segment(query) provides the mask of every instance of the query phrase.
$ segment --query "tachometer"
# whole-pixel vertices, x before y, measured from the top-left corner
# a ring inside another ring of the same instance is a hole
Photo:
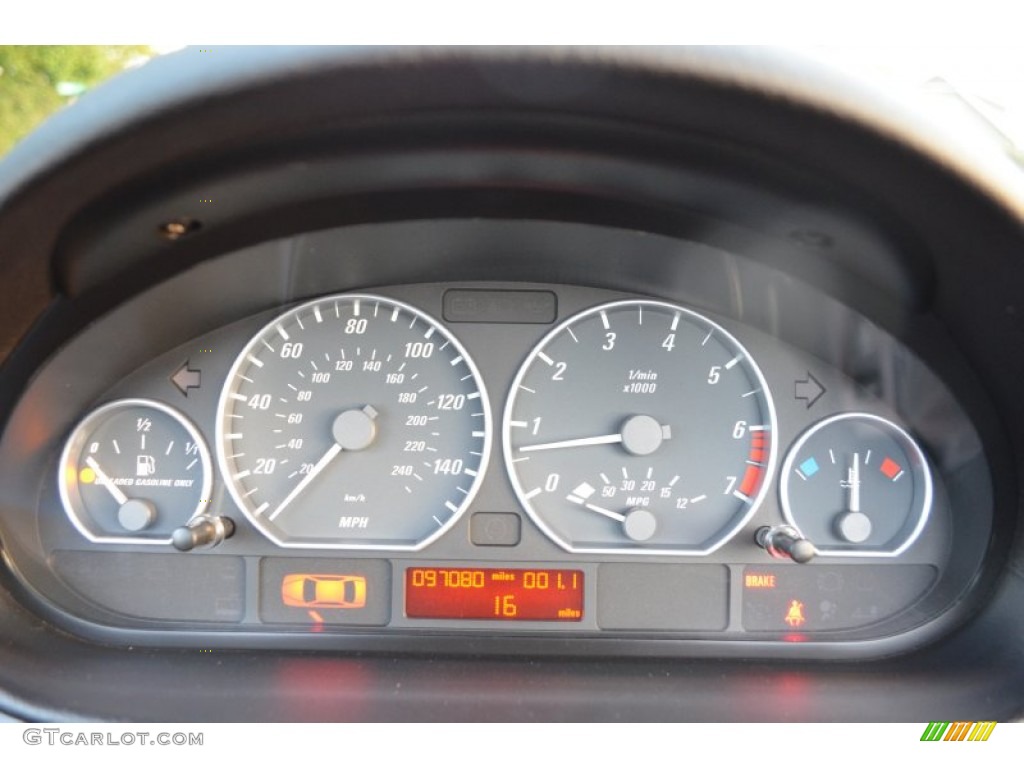
[[[321,298],[288,311],[265,326],[238,356],[223,390],[218,413],[217,440],[220,465],[232,497],[259,530],[280,545],[290,547],[420,549],[450,528],[468,506],[484,473],[490,442],[488,398],[473,362],[457,340],[429,316],[408,305],[378,296],[350,294]]]
[[[725,329],[699,314],[671,304],[647,300],[615,302],[587,310],[557,327],[535,348],[517,374],[506,410],[503,428],[505,456],[515,491],[534,521],[554,541],[571,552],[658,554],[705,554],[724,544],[751,516],[763,497],[775,459],[774,410],[765,380],[746,350]]]

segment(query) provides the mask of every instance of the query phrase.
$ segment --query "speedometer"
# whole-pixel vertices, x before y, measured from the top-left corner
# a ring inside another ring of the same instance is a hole
[[[297,307],[272,320],[245,347],[232,367],[219,404],[217,428],[218,459],[231,496],[258,529],[281,546],[362,549],[420,549],[451,528],[469,504],[483,476],[490,445],[488,398],[475,366],[461,344],[433,319],[413,307],[380,296],[347,294],[322,298]]]
[[[517,495],[535,522],[555,543],[572,552],[659,554],[705,554],[721,546],[751,517],[764,495],[775,459],[774,410],[766,382],[749,354],[724,328],[696,313],[671,304],[642,300],[610,303],[583,312],[557,327],[532,351],[515,379],[504,418],[504,454]]]

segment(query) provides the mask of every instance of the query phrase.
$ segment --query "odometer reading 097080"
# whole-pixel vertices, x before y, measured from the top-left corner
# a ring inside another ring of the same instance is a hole
[[[586,553],[705,554],[724,544],[748,520],[763,497],[774,462],[774,412],[767,386],[755,363],[739,342],[720,326],[695,312],[663,302],[639,300],[610,303],[582,312],[551,331],[531,353],[517,375],[506,408],[503,430],[505,456],[515,492],[532,518],[549,537],[568,551]]]
[[[428,567],[407,568],[405,584],[405,611],[408,618],[525,621],[578,622],[582,620],[584,607],[583,572],[578,570],[454,567]]]
[[[449,529],[466,509],[483,476],[490,443],[488,400],[475,366],[457,340],[425,313],[394,300],[368,295],[340,295],[318,299],[288,311],[265,326],[242,351],[229,374],[218,409],[217,440],[221,468],[233,499],[263,534],[282,546],[411,550],[421,548]]]

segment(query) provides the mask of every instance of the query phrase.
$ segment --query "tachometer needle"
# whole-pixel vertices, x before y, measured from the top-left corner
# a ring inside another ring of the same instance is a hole
[[[342,446],[335,442],[320,459],[308,474],[301,480],[269,516],[268,520],[273,520],[317,477],[338,455],[342,450]]]
[[[517,449],[521,452],[526,452],[615,444],[621,444],[628,453],[635,455],[648,455],[656,451],[664,440],[672,438],[671,426],[661,424],[654,418],[648,415],[640,414],[627,418],[623,423],[620,431],[616,433],[590,437],[572,439],[522,446]]]
[[[95,472],[97,481],[108,490],[118,504],[123,506],[128,500],[128,498],[121,489],[117,487],[105,472],[101,468],[96,460],[91,456],[86,458],[85,463]]]
[[[623,436],[620,432],[614,434],[565,440],[524,446],[519,447],[519,451],[526,452],[590,446],[623,443]]]

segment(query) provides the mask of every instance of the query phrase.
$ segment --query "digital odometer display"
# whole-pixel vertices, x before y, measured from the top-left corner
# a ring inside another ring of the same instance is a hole
[[[417,567],[406,570],[406,615],[410,618],[435,619],[470,619],[516,621],[550,621],[579,622],[583,616],[583,572],[575,570],[468,568]]]

